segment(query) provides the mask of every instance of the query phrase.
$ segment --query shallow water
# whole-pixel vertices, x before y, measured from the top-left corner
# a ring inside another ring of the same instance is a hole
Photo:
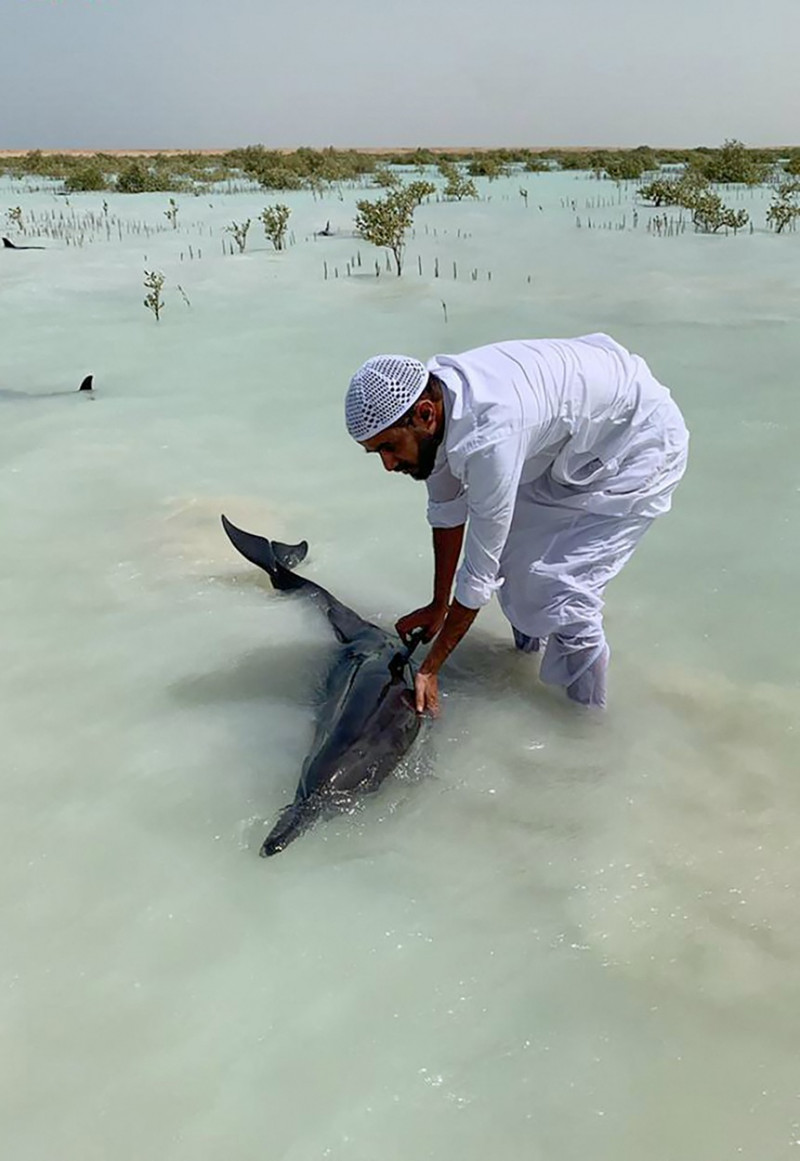
[[[517,177],[482,187],[491,201],[421,206],[400,281],[350,231],[355,193],[179,197],[179,231],[165,228],[166,195],[108,196],[109,215],[124,224],[79,246],[45,237],[45,252],[0,253],[0,446],[3,800],[2,900],[3,1152],[16,1161],[257,1158],[405,1161],[409,1158],[651,1161],[792,1158],[800,1144],[798,854],[800,816],[797,634],[800,237],[764,233],[764,191],[729,195],[754,210],[756,230],[733,238],[648,235],[646,208],[632,229],[632,191],[565,174]],[[536,682],[536,659],[516,656],[497,608],[486,610],[447,668],[445,712],[411,762],[355,815],[325,823],[268,863],[255,856],[266,825],[293,793],[332,641],[313,611],[279,597],[227,545],[217,515],[278,538],[310,540],[309,573],[384,625],[429,596],[431,565],[422,486],[386,476],[343,433],[342,394],[350,373],[370,353],[404,349],[423,357],[505,337],[568,335],[604,329],[646,358],[683,407],[692,433],[691,466],[673,506],[608,593],[607,622],[613,651],[611,709],[601,722],[583,716]],[[60,198],[3,182],[1,206],[101,216],[101,194]],[[295,245],[273,254],[255,218],[274,199],[291,204]],[[166,308],[159,325],[142,306],[144,268],[164,271]],[[252,217],[248,252],[223,256],[223,225]],[[27,397],[74,387],[93,371],[97,397]],[[337,237],[312,240],[329,218]]]

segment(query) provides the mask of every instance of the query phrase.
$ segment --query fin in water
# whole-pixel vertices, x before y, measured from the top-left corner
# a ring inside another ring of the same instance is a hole
[[[6,249],[19,250],[33,250],[31,249],[41,250],[45,248],[45,247],[38,245],[18,245],[13,242],[7,237],[3,235],[2,239],[3,247]]]
[[[305,541],[295,546],[283,545],[237,528],[222,514],[221,519],[225,531],[234,547],[248,560],[268,573],[274,587],[280,591],[301,591],[324,612],[339,641],[344,644],[352,641],[366,632],[375,632],[386,636],[383,630],[362,618],[313,581],[292,571],[294,564],[304,559],[308,547]]]
[[[91,392],[93,389],[93,375],[89,374],[83,379],[79,387],[79,392],[84,392],[86,391]]]
[[[235,548],[248,560],[268,573],[274,586],[281,590],[294,588],[303,582],[292,574],[291,569],[305,558],[308,548],[307,541],[294,546],[284,545],[244,531],[233,525],[223,513],[221,519],[224,530]]]
[[[308,543],[303,541],[296,545],[289,545],[276,541],[272,541],[271,543],[274,554],[280,564],[290,570],[296,567],[305,560],[308,550]]]

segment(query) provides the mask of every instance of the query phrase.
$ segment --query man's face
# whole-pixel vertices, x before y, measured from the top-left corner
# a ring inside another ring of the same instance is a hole
[[[367,452],[379,454],[385,470],[392,472],[400,472],[420,481],[428,478],[433,470],[438,449],[442,436],[436,433],[435,416],[431,405],[421,405],[420,414],[415,414],[410,423],[392,426],[361,444]]]

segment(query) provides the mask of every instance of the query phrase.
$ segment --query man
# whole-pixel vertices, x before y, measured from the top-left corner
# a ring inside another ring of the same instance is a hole
[[[575,703],[605,707],[609,650],[602,625],[604,586],[620,571],[655,518],[669,509],[673,492],[685,470],[689,436],[678,406],[642,360],[602,333],[573,339],[500,342],[455,355],[437,355],[425,365],[412,357],[387,355],[370,359],[353,376],[345,399],[348,433],[370,453],[378,453],[387,471],[402,472],[428,484],[428,519],[433,529],[434,589],[431,603],[402,617],[395,627],[404,641],[417,628],[432,645],[415,679],[417,712],[438,713],[438,670],[495,591],[518,648],[529,653],[546,641],[540,672],[542,681],[562,687]]]

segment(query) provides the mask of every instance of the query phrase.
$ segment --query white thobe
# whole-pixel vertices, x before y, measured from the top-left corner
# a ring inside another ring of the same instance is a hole
[[[653,518],[670,508],[671,494],[685,470],[689,433],[668,389],[655,379],[644,361],[602,333],[572,339],[501,342],[455,355],[436,355],[427,365],[444,386],[445,434],[428,482],[428,520],[433,527],[467,526],[463,560],[456,577],[455,597],[464,607],[481,608],[496,591],[504,613],[516,629],[531,636],[550,638],[540,672],[543,680],[569,687],[608,653],[602,626],[603,589],[631,555]]]

